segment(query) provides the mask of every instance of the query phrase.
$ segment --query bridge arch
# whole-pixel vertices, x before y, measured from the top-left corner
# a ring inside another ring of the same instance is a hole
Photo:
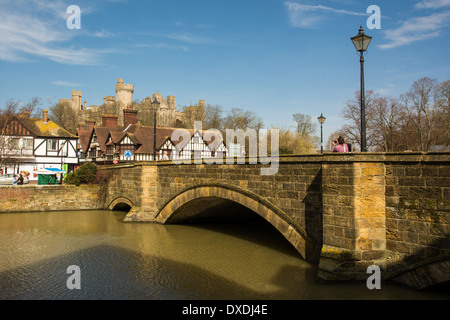
[[[180,220],[179,216],[181,211],[179,209],[194,201],[211,201],[212,199],[227,200],[243,206],[251,210],[263,218],[279,231],[294,247],[306,261],[317,263],[319,259],[321,249],[321,245],[312,239],[303,228],[299,226],[283,211],[258,195],[246,190],[241,189],[234,186],[218,185],[200,185],[183,191],[168,201],[156,215],[156,220],[164,224],[169,224]]]
[[[432,258],[426,259],[414,264],[406,266],[394,272],[387,274],[386,279],[388,279],[405,284],[411,287],[419,289],[423,289],[437,285],[444,284],[450,285],[450,256],[444,256],[442,257]]]
[[[111,210],[120,210],[129,209],[133,208],[134,204],[133,203],[129,198],[125,197],[118,197],[114,199],[106,206],[106,209]]]

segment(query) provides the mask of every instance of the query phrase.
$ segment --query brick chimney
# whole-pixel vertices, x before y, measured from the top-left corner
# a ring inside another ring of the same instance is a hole
[[[95,125],[96,121],[95,120],[87,119],[86,122],[86,130],[90,131]]]
[[[43,122],[45,125],[48,121],[48,110],[43,110]]]
[[[102,115],[102,126],[105,127],[117,127],[118,125],[118,115],[109,115],[106,114]]]
[[[28,110],[24,110],[20,115],[19,113],[19,117],[22,118],[26,118],[26,119],[30,118],[30,111]]]
[[[131,124],[136,124],[137,122],[137,110],[128,109],[124,109],[123,111],[124,121],[124,126],[127,127]]]

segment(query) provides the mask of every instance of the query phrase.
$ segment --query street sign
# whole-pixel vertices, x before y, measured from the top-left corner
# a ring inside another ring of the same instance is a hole
[[[130,158],[132,155],[130,150],[126,150],[124,153],[125,158]]]

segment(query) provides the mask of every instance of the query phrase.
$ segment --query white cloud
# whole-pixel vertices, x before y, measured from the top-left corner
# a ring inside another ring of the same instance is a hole
[[[80,87],[85,85],[77,83],[70,82],[59,80],[55,81],[53,81],[52,84],[60,86],[75,87]]]
[[[175,33],[171,34],[166,34],[164,37],[174,40],[175,40],[188,43],[197,44],[204,43],[208,43],[212,41],[211,39],[204,37],[194,35],[185,33]]]
[[[450,11],[443,11],[445,12],[436,13],[423,17],[415,17],[403,22],[400,27],[394,30],[388,30],[384,31],[385,38],[390,41],[386,44],[380,45],[380,49],[389,49],[410,44],[418,41],[422,41],[440,36],[443,28],[447,25],[450,18]]]
[[[0,12],[0,59],[15,62],[28,61],[36,57],[48,59],[63,64],[86,65],[93,65],[98,63],[100,51],[84,48],[73,48],[71,41],[75,35],[80,34],[73,30],[68,30],[65,26],[65,19],[67,6],[60,0],[51,2],[36,0],[22,1],[24,0],[17,0],[16,2],[12,2]]]
[[[187,46],[174,46],[163,43],[154,43],[150,44],[146,43],[141,43],[143,44],[138,44],[134,45],[134,47],[139,48],[148,48],[167,49],[172,49],[181,50],[186,52],[190,50],[189,49]]]
[[[162,33],[142,32],[137,33],[142,36],[147,36],[168,39],[190,44],[214,44],[216,41],[210,38],[202,36],[198,36],[193,34],[185,33]]]
[[[415,5],[415,8],[418,9],[434,9],[446,7],[450,7],[450,0],[423,0]]]
[[[358,16],[367,16],[367,13],[355,12],[343,9],[337,9],[321,5],[308,5],[300,4],[293,2],[286,2],[283,4],[287,7],[290,23],[294,27],[308,28],[315,27],[321,21],[322,21],[327,13],[347,15]]]

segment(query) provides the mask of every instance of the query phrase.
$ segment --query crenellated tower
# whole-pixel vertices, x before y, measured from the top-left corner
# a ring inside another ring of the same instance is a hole
[[[74,111],[78,112],[83,109],[82,104],[82,91],[76,91],[74,88],[72,91],[72,98],[70,99],[59,99],[59,103],[62,104],[64,103],[71,107]]]
[[[82,91],[76,91],[74,88],[72,91],[72,108],[76,111],[78,111],[82,109]]]
[[[123,83],[123,79],[118,78],[116,86],[115,88],[116,92],[116,101],[122,104],[123,108],[127,107],[132,105],[133,98],[134,86],[131,84],[127,84]]]

